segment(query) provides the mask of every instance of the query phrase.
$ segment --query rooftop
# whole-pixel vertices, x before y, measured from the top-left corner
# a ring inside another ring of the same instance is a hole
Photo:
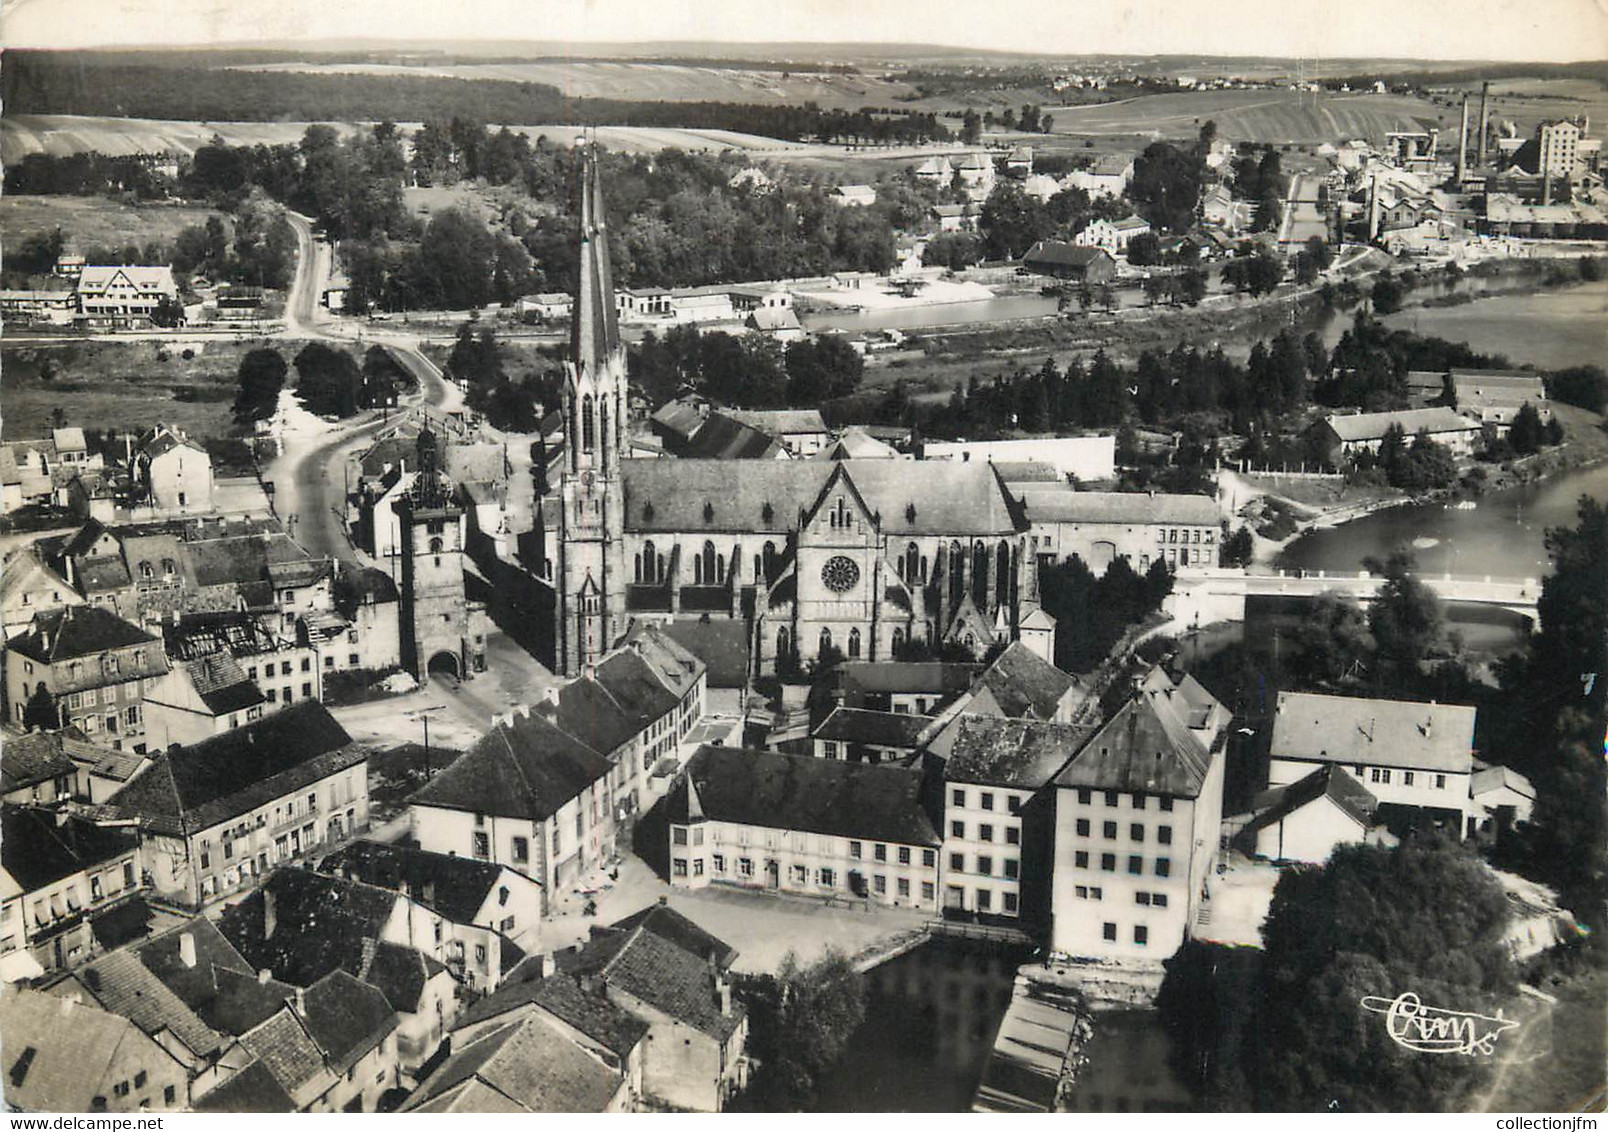
[[[1439,406],[1428,408],[1344,415],[1330,415],[1324,420],[1341,441],[1361,441],[1381,439],[1392,425],[1399,425],[1409,439],[1421,430],[1427,430],[1432,434],[1444,432],[1478,431],[1480,424],[1460,415],[1454,409]]]
[[[511,721],[497,725],[463,755],[412,796],[411,804],[460,810],[539,821],[552,817],[564,805],[609,773],[610,764],[601,753],[535,712],[515,715]]]
[[[390,890],[399,890],[454,923],[471,925],[504,876],[504,867],[494,863],[429,851],[399,844],[359,839],[322,858],[318,870]]]
[[[125,826],[102,826],[84,818],[53,810],[7,804],[0,806],[0,865],[24,892],[33,892],[80,871],[134,852],[138,844],[137,832]]]
[[[1067,484],[1050,485],[1022,484],[1011,486],[1023,503],[1029,522],[1217,525],[1221,519],[1221,513],[1214,499],[1204,495],[1138,492],[1095,492],[1074,490]]]
[[[546,1017],[533,1013],[487,1033],[453,1052],[406,1102],[405,1111],[430,1112],[599,1112],[608,1107],[623,1082],[622,1072],[608,1065],[559,1031]]]
[[[132,1022],[102,1009],[11,984],[0,984],[0,1044],[8,1064],[5,1093],[6,1108],[28,1112],[91,1112],[96,1089],[111,1088],[111,1078],[121,1056],[132,1062],[143,1056],[134,1046],[145,1041]]]
[[[1296,782],[1271,788],[1256,795],[1251,806],[1254,815],[1244,828],[1245,832],[1252,832],[1277,823],[1289,815],[1326,796],[1344,813],[1365,830],[1371,826],[1378,806],[1378,799],[1341,766],[1332,764],[1320,767]]]
[[[976,685],[987,689],[998,707],[1010,717],[1032,716],[1042,720],[1054,718],[1068,692],[1080,684],[1077,678],[1040,657],[1020,641],[1011,643],[979,677]]]
[[[908,750],[917,747],[923,732],[935,721],[931,716],[879,711],[840,706],[833,709],[812,734],[812,739]]]
[[[1003,719],[999,717],[962,715],[957,722],[956,734],[943,772],[946,781],[1031,790],[1042,788],[1068,763],[1096,731],[1094,726],[1045,722],[1037,719]]]
[[[104,652],[142,645],[160,645],[159,640],[142,629],[98,606],[85,604],[36,615],[29,630],[7,642],[8,648],[39,663],[52,664],[70,660],[97,656]]]
[[[1472,769],[1476,708],[1464,706],[1289,692],[1279,693],[1272,733],[1270,757],[1355,765],[1385,765],[1454,773],[1470,773]]]
[[[1059,788],[1078,787],[1195,798],[1203,787],[1226,716],[1214,720],[1220,706],[1200,689],[1210,704],[1191,703],[1196,695],[1184,696],[1164,674],[1159,681],[1147,681],[1111,717],[1054,780]]]

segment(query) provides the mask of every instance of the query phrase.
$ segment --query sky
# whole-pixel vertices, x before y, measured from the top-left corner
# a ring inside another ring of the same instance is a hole
[[[127,45],[186,45],[257,40],[371,38],[400,40],[515,39],[593,43],[680,40],[920,43],[1050,53],[1258,55],[1315,59],[1350,57],[1567,61],[1608,58],[1608,0],[965,0],[404,0],[22,0],[5,0],[0,10],[0,43],[15,47],[73,47]]]

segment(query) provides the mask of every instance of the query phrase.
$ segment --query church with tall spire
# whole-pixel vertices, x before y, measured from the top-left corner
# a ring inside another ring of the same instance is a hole
[[[626,627],[625,597],[624,500],[620,461],[627,442],[629,413],[626,356],[620,339],[610,267],[600,173],[594,146],[586,145],[578,162],[580,243],[569,361],[562,398],[565,440],[558,521],[558,561],[555,581],[556,660],[564,673],[577,674],[607,651]]]
[[[1047,659],[1053,650],[1054,621],[1038,605],[1038,554],[1030,546],[1028,517],[990,464],[936,460],[914,467],[904,460],[831,458],[755,460],[630,458],[628,363],[619,332],[597,151],[584,144],[577,154],[579,245],[568,365],[562,398],[563,450],[548,464],[530,566],[552,589],[555,670],[580,674],[623,638],[632,620],[719,619],[742,623],[752,676],[784,671],[826,657],[873,660],[894,659],[914,644],[955,643],[981,656],[994,643],[1020,639]]]

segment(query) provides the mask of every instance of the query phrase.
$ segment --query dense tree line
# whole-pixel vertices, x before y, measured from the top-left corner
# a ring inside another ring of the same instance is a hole
[[[1065,670],[1082,673],[1091,671],[1105,659],[1125,631],[1159,608],[1172,589],[1173,577],[1165,561],[1158,558],[1143,576],[1135,572],[1125,557],[1115,558],[1098,579],[1077,555],[1040,572],[1041,601],[1045,610],[1057,620],[1055,664]]]
[[[1313,389],[1314,401],[1327,406],[1355,406],[1367,411],[1382,411],[1407,407],[1406,375],[1410,371],[1447,372],[1450,368],[1503,368],[1506,359],[1480,354],[1465,344],[1388,328],[1361,308],[1331,353],[1327,379],[1318,382]]]
[[[663,404],[687,388],[720,403],[742,408],[812,406],[851,395],[857,389],[864,371],[864,361],[841,335],[802,339],[786,345],[759,334],[733,335],[718,331],[704,332],[692,325],[671,328],[662,338],[650,331],[627,351],[632,382],[654,405]]]
[[[78,153],[60,156],[39,153],[26,155],[6,167],[4,179],[5,193],[44,195],[84,195],[127,194],[141,200],[161,199],[167,196],[172,183],[139,158],[131,156],[110,156],[98,153]]]
[[[263,71],[127,62],[86,67],[69,53],[12,51],[0,85],[8,114],[69,114],[205,121],[383,121],[406,107],[409,118],[446,121],[457,115],[514,125],[577,124],[726,129],[791,140],[906,145],[950,138],[950,133],[932,114],[893,109],[825,110],[816,105],[778,106],[715,102],[658,102],[569,97],[554,86],[536,83],[432,77]]]
[[[507,356],[490,327],[477,327],[467,322],[461,325],[446,367],[451,377],[467,384],[466,402],[470,408],[483,413],[494,427],[515,432],[535,432],[541,416],[558,407],[564,372],[560,359],[540,352],[536,368],[522,372],[513,372]]]

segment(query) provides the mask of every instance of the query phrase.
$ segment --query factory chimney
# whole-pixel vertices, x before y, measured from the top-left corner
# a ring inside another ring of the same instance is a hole
[[[1368,210],[1368,239],[1370,243],[1378,239],[1380,219],[1380,208],[1379,197],[1378,176],[1377,171],[1373,174],[1370,184]]]
[[[1457,181],[1459,188],[1465,183],[1467,172],[1467,149],[1468,141],[1467,136],[1469,120],[1469,104],[1468,97],[1465,93],[1462,104],[1461,121],[1457,159]]]
[[[1489,82],[1485,80],[1482,84],[1480,106],[1480,114],[1477,163],[1482,169],[1486,162],[1487,133],[1488,129],[1488,108]]]
[[[1552,174],[1550,169],[1544,171],[1543,176],[1543,190],[1541,202],[1543,206],[1549,206],[1552,202]]]

